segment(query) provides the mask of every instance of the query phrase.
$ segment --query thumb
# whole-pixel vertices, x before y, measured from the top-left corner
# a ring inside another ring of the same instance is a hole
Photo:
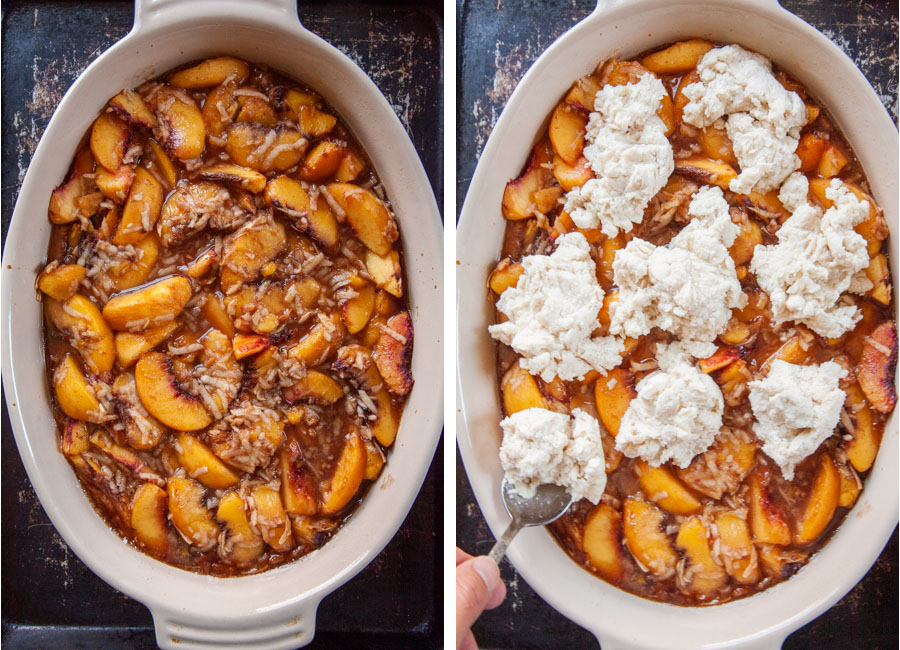
[[[456,611],[457,639],[461,639],[466,630],[471,626],[484,610],[490,599],[492,591],[500,582],[499,568],[495,562],[486,556],[480,556],[468,560],[457,567],[456,576]]]

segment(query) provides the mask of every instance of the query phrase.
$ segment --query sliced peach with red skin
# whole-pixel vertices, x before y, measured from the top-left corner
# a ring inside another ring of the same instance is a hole
[[[76,456],[88,450],[90,446],[89,439],[90,433],[85,422],[73,419],[67,419],[63,427],[60,445],[64,454]]]
[[[503,216],[508,220],[520,220],[532,217],[534,209],[533,193],[551,185],[553,181],[552,172],[543,166],[547,163],[551,163],[554,154],[552,146],[548,140],[541,140],[534,148],[525,170],[519,177],[508,182],[504,191],[501,206]]]
[[[657,507],[638,498],[628,497],[625,501],[623,511],[623,529],[625,545],[638,562],[658,581],[673,576],[678,558],[677,554],[664,530],[664,513]]]
[[[227,79],[231,79],[238,83],[246,79],[249,74],[249,67],[247,63],[234,57],[225,56],[206,60],[194,66],[172,73],[169,79],[169,83],[178,87],[190,89],[205,88],[219,85]]]
[[[608,580],[615,581],[621,579],[624,573],[624,553],[621,545],[622,531],[621,514],[608,504],[600,503],[588,515],[585,520],[582,543],[585,554],[590,565],[602,576]]]
[[[153,129],[157,124],[156,117],[146,104],[141,95],[130,89],[125,89],[109,101],[109,105],[117,116],[126,121],[130,126],[148,129]]]
[[[319,507],[316,487],[309,471],[304,465],[300,465],[299,460],[301,456],[300,448],[296,440],[290,440],[281,450],[279,460],[281,475],[281,495],[285,511],[295,515],[313,515],[318,512]]]
[[[214,421],[198,397],[191,396],[180,386],[173,370],[171,360],[166,354],[157,352],[148,352],[138,361],[135,368],[135,379],[138,395],[147,411],[166,426],[181,431],[196,431],[208,426]]]
[[[330,183],[325,188],[346,213],[346,223],[357,238],[369,249],[380,255],[387,255],[399,236],[394,217],[383,202],[369,189],[349,183]]]
[[[771,493],[768,475],[761,471],[756,471],[748,478],[749,519],[753,536],[755,542],[786,546],[790,544],[792,540],[791,529],[784,512],[774,499]]]
[[[595,405],[601,421],[608,432],[613,436],[617,435],[623,418],[631,402],[637,395],[634,386],[634,377],[629,371],[622,368],[617,368],[608,372],[607,376],[602,376],[597,379],[594,387]]]
[[[165,491],[153,483],[145,482],[136,491],[131,504],[130,524],[139,542],[150,551],[160,556],[166,556],[169,546],[168,519],[168,497]]]
[[[865,341],[860,360],[856,368],[856,374],[861,388],[872,408],[881,413],[890,413],[897,401],[896,389],[894,381],[898,355],[898,342],[896,325],[892,320],[879,325]]]
[[[152,231],[160,214],[164,195],[162,186],[159,182],[150,172],[143,168],[138,168],[135,172],[127,200],[123,209],[117,230],[112,240],[115,245],[135,244]]]
[[[77,200],[84,192],[85,186],[83,175],[93,172],[94,166],[94,160],[89,147],[83,147],[76,155],[68,171],[64,182],[52,191],[48,208],[48,216],[51,223],[58,224],[70,223],[77,220]]]
[[[332,476],[323,489],[322,514],[335,514],[344,508],[353,498],[359,489],[364,476],[366,464],[365,449],[359,434],[354,431],[348,435]]]
[[[377,342],[373,351],[373,357],[389,391],[398,395],[407,395],[412,388],[413,382],[411,371],[411,366],[413,342],[413,327],[411,318],[408,312],[403,311],[388,319],[386,328],[392,332],[383,331]]]
[[[705,359],[699,359],[698,365],[702,372],[707,374],[725,367],[741,356],[738,349],[730,347],[720,347],[713,355]]]
[[[132,129],[126,122],[111,113],[103,112],[95,121],[91,129],[90,142],[90,148],[95,160],[106,169],[111,172],[115,172],[121,167],[132,136]]]
[[[821,457],[807,500],[797,522],[794,543],[801,545],[810,543],[820,536],[831,520],[837,507],[840,495],[840,477],[832,459],[828,454],[824,453]]]
[[[190,298],[192,293],[191,282],[182,276],[172,276],[148,284],[141,288],[114,295],[103,308],[103,317],[112,328],[118,331],[132,331],[136,329],[144,329],[155,320],[171,320],[179,315]],[[134,325],[144,321],[148,323],[143,327]]]
[[[566,102],[562,102],[556,108],[551,118],[548,132],[551,143],[555,152],[568,164],[573,165],[581,158],[584,147],[584,140],[588,119],[585,114]]]
[[[171,477],[167,481],[168,504],[171,520],[173,524],[187,541],[201,551],[206,551],[216,546],[220,529],[214,520],[211,512],[204,504],[205,489],[197,482],[187,478]]]
[[[261,335],[244,333],[235,333],[232,341],[234,357],[239,360],[258,353],[270,347],[271,341],[269,337]]]

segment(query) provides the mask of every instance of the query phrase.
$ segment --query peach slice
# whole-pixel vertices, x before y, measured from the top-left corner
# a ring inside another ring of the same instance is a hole
[[[648,69],[657,74],[666,75],[682,74],[695,68],[703,56],[715,46],[712,42],[701,39],[692,39],[690,40],[677,42],[666,48],[650,54],[641,59],[640,63]]]
[[[243,220],[243,215],[233,207],[230,193],[222,186],[205,180],[179,184],[167,198],[162,208],[157,229],[163,244],[169,247],[177,246],[209,226],[218,229],[231,229]]]
[[[755,247],[762,243],[762,232],[760,227],[756,221],[746,217],[739,225],[740,231],[729,250],[729,252],[734,262],[735,266],[746,264],[751,260]]]
[[[204,276],[211,271],[216,264],[218,257],[214,246],[210,246],[196,257],[189,264],[187,268],[187,273],[189,277],[196,279]]]
[[[308,367],[314,367],[326,361],[336,350],[342,342],[344,334],[342,321],[339,315],[334,314],[327,317],[324,323],[320,321],[290,350],[289,354],[295,358],[304,361]]]
[[[822,138],[816,132],[809,132],[802,135],[800,139],[795,153],[801,160],[800,171],[804,173],[808,173],[816,169],[818,165],[827,144],[827,140]]]
[[[118,375],[115,380],[112,388],[117,402],[117,406],[124,429],[125,440],[132,448],[142,450],[151,449],[156,446],[166,431],[164,427],[146,412],[137,394],[134,378],[130,373],[125,372]]]
[[[350,182],[356,179],[366,168],[366,161],[352,150],[347,150],[334,173],[335,180],[339,182]]]
[[[827,179],[838,175],[843,168],[849,163],[849,159],[846,153],[843,152],[841,148],[832,144],[827,144],[823,150],[817,166],[817,171],[820,176]]]
[[[238,83],[242,82],[249,74],[249,66],[245,62],[233,57],[226,56],[206,60],[194,66],[173,73],[169,79],[169,83],[178,87],[190,89],[205,88],[219,85],[227,79],[231,79]]]
[[[355,334],[362,330],[368,323],[374,310],[375,302],[375,287],[358,276],[353,275],[349,286],[356,290],[356,295],[343,301],[341,305],[341,315],[349,334]]]
[[[87,297],[77,293],[63,303],[49,297],[44,300],[45,313],[49,321],[66,336],[79,352],[91,371],[98,375],[110,371],[115,361],[115,353],[113,333],[97,306]]]
[[[137,363],[135,370],[135,378],[138,395],[147,411],[166,426],[181,431],[196,431],[209,426],[213,420],[209,413],[198,398],[186,393],[179,384],[174,373],[171,360],[165,353],[150,352],[143,355]]]
[[[90,442],[132,473],[143,478],[149,478],[161,484],[163,480],[147,467],[146,463],[130,449],[117,444],[104,429],[99,429],[90,436]]]
[[[73,419],[97,423],[104,421],[104,413],[92,386],[72,356],[67,354],[54,371],[53,376],[53,384],[57,402],[64,413]]]
[[[796,570],[795,565],[803,564],[808,556],[807,553],[795,548],[785,548],[781,546],[768,544],[759,544],[758,549],[759,561],[765,573],[779,579],[784,579],[794,574]]]
[[[169,546],[168,521],[168,497],[165,491],[153,483],[144,482],[136,491],[131,504],[130,524],[139,542],[150,551],[163,557],[167,554]]]
[[[365,449],[359,434],[354,431],[348,435],[332,476],[323,489],[322,508],[322,514],[334,514],[340,511],[350,502],[357,492],[365,474],[366,460]]]
[[[144,283],[149,276],[158,258],[160,246],[159,239],[155,233],[151,233],[133,245],[140,257],[134,261],[118,265],[110,270],[110,276],[113,281],[116,291],[124,291]]]
[[[337,358],[332,364],[332,368],[342,377],[346,378],[356,387],[367,391],[371,391],[382,388],[383,382],[368,348],[357,344],[352,344],[341,347],[338,351]]]
[[[691,490],[718,500],[724,495],[735,492],[754,464],[757,444],[737,433],[730,433],[726,431],[722,432],[708,450],[694,458],[686,468],[676,468],[675,473]]]
[[[586,75],[575,82],[566,96],[565,102],[585,112],[589,113],[594,111],[595,97],[602,86],[600,79],[595,75]]]
[[[239,360],[252,355],[257,354],[271,346],[271,341],[269,337],[261,335],[242,333],[236,333],[232,339],[233,351],[234,357]]]
[[[333,130],[337,122],[337,118],[310,105],[299,106],[297,117],[297,121],[304,136],[311,139],[315,139],[323,137]]]
[[[44,293],[58,301],[65,302],[75,294],[80,283],[85,278],[86,270],[83,266],[75,264],[56,266],[50,270],[45,269],[38,278],[38,288]]]
[[[235,94],[237,87],[236,82],[228,82],[217,87],[209,92],[201,110],[201,114],[209,137],[217,139],[221,138],[235,117],[240,107]]]
[[[602,576],[608,580],[615,581],[621,579],[624,573],[624,558],[621,544],[622,532],[621,514],[607,504],[601,503],[594,508],[588,515],[585,520],[582,543],[585,554],[589,563]]]
[[[792,539],[791,530],[784,513],[781,508],[774,500],[770,492],[768,475],[760,471],[756,471],[748,478],[749,519],[755,542],[785,546],[790,544]]]
[[[700,156],[693,156],[675,161],[675,171],[688,179],[703,183],[717,186],[725,190],[729,188],[730,181],[737,177],[737,173],[731,165],[725,162],[714,161]]]
[[[118,331],[143,331],[152,324],[173,320],[179,315],[190,298],[192,291],[190,281],[182,276],[173,276],[149,283],[141,288],[114,295],[103,308],[103,317],[112,328]]]
[[[116,171],[111,172],[102,167],[98,167],[95,174],[95,183],[102,194],[106,197],[118,203],[125,201],[133,182],[135,174],[135,169],[129,165],[121,165]]]
[[[242,373],[242,367],[234,356],[232,340],[223,333],[215,329],[210,329],[199,340],[203,347],[200,353],[200,362],[206,371],[200,379],[201,383],[208,378],[212,380],[205,384],[208,393],[207,401],[212,400],[215,404],[215,409],[208,405],[214,417],[218,419],[228,411],[240,388]]]
[[[637,561],[657,580],[662,580],[673,576],[678,557],[663,527],[665,515],[659,508],[640,499],[629,497],[625,501],[623,511],[623,529],[625,545]]]
[[[377,406],[376,419],[372,427],[372,434],[379,443],[385,447],[391,446],[395,439],[399,428],[399,416],[394,407],[390,395],[386,389],[382,388],[372,396]]]
[[[266,203],[288,216],[296,229],[304,233],[327,250],[336,249],[339,239],[339,229],[337,221],[330,211],[327,201],[322,197],[316,196],[315,202],[301,183],[287,176],[280,176],[267,183],[265,190]]]
[[[111,113],[103,113],[95,121],[91,129],[90,142],[90,148],[96,162],[110,172],[115,172],[122,166],[126,151],[132,136],[132,130],[126,122]]]
[[[759,579],[759,571],[756,548],[752,542],[748,525],[746,520],[733,512],[722,512],[716,518],[716,524],[721,550],[720,554],[725,570],[733,579],[742,584],[755,584]]]
[[[171,521],[187,542],[201,551],[209,550],[215,547],[220,530],[214,520],[210,511],[203,502],[206,490],[198,483],[188,478],[170,477],[167,484],[168,500]]]
[[[118,228],[112,241],[116,245],[134,244],[144,238],[153,228],[160,214],[163,200],[163,187],[150,172],[143,168],[138,168],[135,172],[128,197],[124,206]]]
[[[256,279],[264,265],[279,255],[287,243],[284,227],[276,221],[270,219],[265,221],[255,220],[247,223],[238,230],[227,237],[224,242],[221,279],[222,287],[226,292],[235,284]]]
[[[714,594],[724,587],[727,580],[727,575],[724,569],[714,559],[709,545],[707,528],[699,517],[695,515],[683,521],[679,527],[675,543],[687,559],[689,568],[692,569],[687,587],[692,593],[710,596]]]
[[[541,140],[534,148],[525,170],[519,177],[508,182],[504,191],[501,207],[503,216],[508,220],[517,220],[526,219],[534,216],[534,208],[533,193],[539,190],[549,186],[553,183],[553,173],[544,166],[553,161],[554,151],[551,143],[547,140]]]
[[[411,373],[411,362],[413,343],[413,326],[409,313],[405,311],[397,314],[389,319],[378,340],[373,351],[373,357],[389,391],[398,395],[407,395],[412,388],[413,380]]]
[[[364,480],[375,480],[380,474],[385,462],[384,454],[378,446],[371,439],[364,442],[366,458],[366,463],[364,475]]]
[[[328,405],[332,404],[341,398],[344,394],[340,384],[326,374],[310,369],[305,377],[283,391],[284,398],[287,402],[292,403],[303,400],[316,404]]]
[[[108,102],[114,113],[133,127],[149,129],[155,128],[157,124],[156,117],[148,107],[141,96],[141,95],[130,89],[125,89]]]
[[[100,205],[103,201],[104,197],[101,192],[91,192],[91,193],[83,195],[76,200],[76,204],[82,215],[89,218],[92,217],[98,213],[100,209]]]
[[[326,185],[326,189],[345,212],[347,224],[356,237],[369,249],[380,255],[387,255],[399,236],[393,214],[388,209],[386,205],[371,190],[349,183],[331,183]]]
[[[587,115],[565,102],[561,102],[555,109],[549,125],[549,137],[554,150],[567,164],[574,165],[581,158],[584,145],[584,139],[588,120]]]
[[[399,253],[396,249],[392,249],[385,255],[380,255],[371,250],[366,249],[364,258],[367,270],[378,287],[383,289],[392,295],[399,298],[403,297],[402,272],[399,257]]]
[[[855,383],[844,388],[847,396],[845,407],[848,411],[854,424],[852,438],[844,443],[848,458],[853,467],[859,472],[865,472],[872,466],[880,446],[882,431],[874,425],[872,414],[867,402],[859,385]]]
[[[582,186],[595,176],[589,163],[586,158],[581,157],[571,165],[558,155],[554,154],[552,165],[552,171],[553,175],[563,190],[567,192],[576,187]]]
[[[501,391],[505,414],[509,416],[517,412],[531,408],[547,408],[548,404],[539,387],[534,377],[526,370],[516,363],[505,373],[501,381]]]
[[[891,283],[890,274],[886,258],[884,254],[879,253],[871,258],[869,266],[865,270],[866,275],[872,283],[873,287],[870,291],[868,295],[884,305],[889,305],[891,300]]]
[[[853,506],[861,492],[861,481],[857,474],[851,466],[841,463],[836,466],[839,476],[839,491],[838,506],[844,508],[850,508]]]
[[[190,477],[213,489],[222,489],[230,487],[238,483],[241,478],[230,469],[205,445],[196,437],[188,433],[178,432],[176,439],[178,444],[175,448],[178,459]]]
[[[179,172],[164,149],[154,139],[147,139],[151,155],[151,165],[150,170],[156,174],[161,182],[165,184],[166,188],[170,191],[177,184]]]
[[[276,127],[268,127],[253,123],[236,123],[227,129],[226,153],[239,165],[257,170],[264,173],[275,171],[282,172],[301,162],[309,142],[296,127],[288,125],[280,125]]]
[[[507,289],[516,286],[519,278],[525,270],[521,263],[514,263],[508,258],[504,258],[496,266],[489,276],[488,285],[495,294],[500,295]]]
[[[176,158],[183,161],[198,157],[204,150],[206,135],[206,128],[199,108],[194,100],[184,92],[173,88],[163,87],[154,98],[155,110],[159,123],[155,132],[169,153]]]
[[[698,362],[701,371],[707,374],[725,367],[740,357],[740,350],[730,347],[720,347],[713,355],[705,359],[700,359]]]
[[[297,440],[291,440],[280,451],[279,464],[281,475],[281,495],[285,511],[297,515],[315,515],[319,509],[316,486],[306,466],[300,463],[301,453]]]
[[[268,102],[259,97],[253,96],[240,96],[239,103],[240,108],[235,118],[235,122],[254,123],[269,127],[275,127],[278,123],[278,118]]]
[[[89,450],[90,446],[89,441],[90,433],[85,422],[79,420],[67,419],[63,428],[60,444],[61,449],[64,454],[75,456]]]
[[[772,363],[776,360],[782,360],[794,364],[802,365],[810,359],[810,351],[804,348],[801,336],[798,334],[791,337],[766,359],[760,367],[759,375],[766,375]]]
[[[890,413],[897,401],[896,389],[894,379],[898,355],[898,342],[896,325],[892,320],[879,325],[865,341],[860,360],[856,368],[856,373],[859,385],[874,410],[883,413]]]
[[[58,224],[70,223],[77,220],[77,199],[84,193],[85,187],[84,175],[92,172],[94,168],[94,160],[89,147],[83,147],[76,155],[68,171],[64,182],[52,191],[48,209],[48,216],[51,223]]]
[[[840,494],[840,477],[830,456],[825,452],[821,457],[811,489],[802,512],[798,519],[794,538],[794,542],[799,545],[810,543],[820,536],[831,520],[837,507]]]
[[[630,403],[637,395],[634,389],[634,377],[630,372],[622,368],[617,368],[610,371],[606,376],[602,376],[597,379],[594,388],[595,403],[599,417],[605,428],[612,436],[616,436],[620,427],[622,419]]]
[[[304,106],[311,106],[316,107],[321,106],[322,102],[320,97],[312,93],[282,86],[274,89],[271,94],[273,106],[278,113],[295,121],[299,118],[300,109]]]
[[[647,498],[671,513],[681,515],[693,514],[701,508],[700,502],[681,481],[676,478],[665,466],[653,467],[641,459],[635,459],[635,472],[638,477],[638,482]]]
[[[233,322],[227,312],[221,297],[215,293],[207,293],[206,298],[201,308],[201,315],[211,326],[221,331],[230,337],[234,337],[236,332]]]
[[[335,142],[325,140],[318,143],[308,152],[298,172],[298,177],[302,180],[309,182],[320,182],[334,175],[344,158],[346,149]]]
[[[220,163],[199,170],[196,175],[200,179],[214,182],[231,184],[254,193],[262,192],[266,186],[266,176],[254,170],[232,164]]]
[[[286,515],[279,493],[270,487],[261,485],[256,487],[252,490],[253,507],[256,513],[256,525],[264,541],[273,549],[280,552],[289,551],[293,546],[293,541],[291,533],[291,527]]]

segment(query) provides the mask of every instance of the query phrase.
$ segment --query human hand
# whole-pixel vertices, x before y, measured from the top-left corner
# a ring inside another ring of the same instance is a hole
[[[474,557],[457,548],[456,556],[456,650],[477,650],[477,643],[470,628],[485,609],[492,609],[500,605],[506,596],[506,588],[500,578],[499,568],[493,560],[484,556]]]

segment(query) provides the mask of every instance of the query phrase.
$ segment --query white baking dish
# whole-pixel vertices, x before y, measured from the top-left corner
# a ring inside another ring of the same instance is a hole
[[[898,279],[898,136],[894,123],[861,73],[837,45],[771,0],[599,0],[598,9],[554,43],[533,65],[510,98],[484,149],[463,207],[457,235],[458,441],[465,468],[482,511],[495,536],[509,522],[500,498],[501,469],[498,456],[500,407],[496,386],[494,347],[486,332],[493,313],[484,288],[486,277],[498,258],[505,224],[499,208],[505,183],[519,173],[551,110],[577,78],[592,71],[598,62],[612,56],[629,57],[655,46],[692,36],[737,43],[764,54],[795,75],[830,110],[857,153],[893,233],[890,240],[891,272]],[[898,513],[898,415],[895,410],[887,426],[882,446],[862,496],[830,542],[793,578],[753,597],[714,607],[686,608],[649,601],[619,590],[582,569],[566,555],[544,528],[522,531],[509,550],[509,558],[528,583],[553,607],[594,634],[605,650],[619,648],[778,648],[787,635],[831,606],[860,580],[880,553],[896,525]]]
[[[307,644],[313,637],[316,609],[321,599],[358,573],[379,553],[400,527],[421,487],[441,432],[442,226],[429,182],[403,126],[372,81],[344,55],[300,25],[294,0],[137,0],[134,30],[100,57],[71,86],[48,125],[22,185],[5,246],[2,277],[3,382],[16,441],[30,479],[48,516],[74,552],[107,583],[145,604],[153,613],[158,643],[164,647],[193,648],[232,647],[291,648]],[[394,204],[405,248],[411,309],[416,336],[412,371],[416,378],[387,467],[347,524],[322,548],[296,562],[256,576],[224,579],[198,575],[163,564],[127,545],[97,516],[57,446],[42,358],[41,309],[34,297],[34,276],[45,260],[50,225],[46,217],[50,191],[63,179],[77,144],[110,96],[180,64],[214,54],[230,54],[277,68],[318,90],[344,118],[370,156]]]

